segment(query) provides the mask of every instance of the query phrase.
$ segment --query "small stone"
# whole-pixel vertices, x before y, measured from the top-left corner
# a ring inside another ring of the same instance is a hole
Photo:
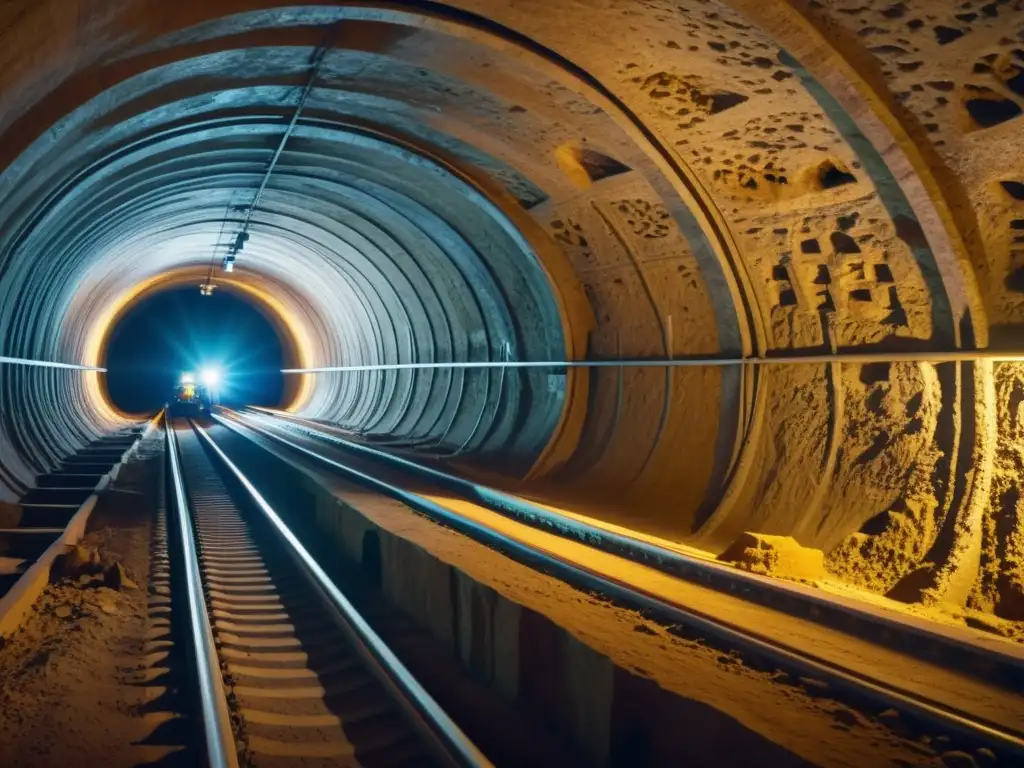
[[[75,545],[66,554],[62,555],[55,570],[58,575],[67,578],[73,578],[96,572],[101,568],[98,550],[80,545]]]
[[[78,582],[79,587],[84,588],[89,588],[98,586],[103,584],[103,578],[102,574],[85,574],[79,577]]]
[[[862,716],[853,710],[844,707],[834,710],[832,713],[836,720],[845,725],[850,726],[856,726],[864,724],[864,720]]]
[[[103,613],[110,615],[115,615],[119,612],[116,606],[110,603],[103,602],[100,607]]]
[[[997,762],[997,758],[994,752],[990,748],[982,747],[975,750],[975,754],[976,762],[980,765],[995,765]]]
[[[962,616],[966,624],[972,628],[1001,635],[1005,637],[1010,637],[1013,633],[1013,625],[1011,622],[1002,620],[993,615],[987,615],[980,613],[973,613]]]
[[[115,562],[106,569],[104,576],[104,583],[112,589],[119,590],[124,590],[137,589],[138,585],[129,576],[124,566],[119,562]]]
[[[800,684],[810,693],[813,694],[818,693],[818,694],[826,692],[829,687],[827,682],[811,678],[801,676],[799,679]]]
[[[949,751],[941,754],[940,757],[944,765],[950,768],[977,768],[977,764],[974,759],[970,754],[960,751]]]
[[[890,708],[883,711],[877,715],[877,720],[894,734],[910,739],[916,738],[922,745],[928,745],[931,740],[931,736],[919,736],[909,728],[898,710]]]
[[[70,606],[66,605],[61,605],[56,608],[54,615],[58,618],[65,619],[71,617],[71,610]]]

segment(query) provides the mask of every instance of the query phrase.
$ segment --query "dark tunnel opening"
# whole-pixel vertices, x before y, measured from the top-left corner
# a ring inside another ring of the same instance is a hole
[[[282,343],[270,321],[253,304],[226,292],[203,297],[195,288],[167,290],[144,299],[128,310],[112,329],[106,358],[108,396],[115,407],[127,413],[153,412],[162,407],[181,374],[211,369],[220,372],[219,401],[227,405],[280,406],[284,395],[284,353]]]

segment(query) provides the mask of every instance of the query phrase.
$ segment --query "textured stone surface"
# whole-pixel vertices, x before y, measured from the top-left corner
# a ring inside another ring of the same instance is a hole
[[[226,243],[258,185],[297,101],[316,45],[330,44],[304,113],[254,218],[251,240],[222,290],[240,290],[275,316],[295,365],[445,360],[595,358],[949,350],[990,344],[1018,350],[1024,314],[1024,156],[1018,151],[1024,106],[1024,8],[1019,0],[967,3],[950,0],[660,0],[573,2],[457,0],[434,14],[323,4],[282,7],[272,0],[11,1],[0,14],[0,354],[97,363],[117,312],[150,290],[201,281],[214,242]],[[310,415],[504,475],[509,484],[583,513],[720,551],[746,531],[786,536],[826,552],[829,569],[866,587],[906,598],[966,602],[1017,617],[1020,601],[1015,367],[966,363],[810,364],[749,370],[718,369],[331,374],[295,380],[292,405]],[[115,420],[93,375],[2,366],[0,370],[0,497],[15,498],[35,472]]]

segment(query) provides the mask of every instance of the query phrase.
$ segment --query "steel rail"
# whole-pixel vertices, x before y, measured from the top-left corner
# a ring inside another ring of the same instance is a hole
[[[932,701],[810,655],[796,648],[782,644],[757,632],[692,609],[670,603],[642,588],[594,571],[551,551],[533,547],[467,518],[437,503],[334,460],[270,431],[246,424],[246,428],[280,443],[355,482],[399,501],[432,520],[447,526],[528,566],[547,573],[581,589],[600,593],[638,610],[651,612],[667,622],[679,624],[716,637],[738,650],[768,659],[803,676],[826,681],[835,689],[884,709],[897,708],[941,730],[959,733],[971,741],[993,745],[1019,758],[1024,758],[1024,734],[1012,731],[941,703]],[[213,419],[242,436],[251,438],[231,420],[215,414]]]
[[[202,724],[207,762],[210,768],[238,768],[239,764],[234,735],[220,668],[220,662],[208,614],[193,531],[192,520],[179,459],[177,442],[171,422],[165,417],[166,444],[171,470],[180,541],[180,549],[187,596],[190,634],[194,644],[194,653],[202,713]]]
[[[12,357],[0,356],[0,364],[7,364],[32,366],[100,372],[106,372],[106,368],[65,363],[54,362]]]
[[[391,692],[414,726],[431,746],[444,764],[461,768],[492,768],[492,764],[421,685],[339,589],[256,488],[202,427],[192,421],[193,428],[224,466],[247,491],[252,501],[266,517],[287,546],[287,550],[311,582],[338,614],[337,624],[346,634],[375,677]]]

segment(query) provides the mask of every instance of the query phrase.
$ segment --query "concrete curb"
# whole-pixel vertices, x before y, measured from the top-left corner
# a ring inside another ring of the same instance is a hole
[[[36,601],[50,581],[51,569],[57,557],[67,552],[84,538],[90,517],[101,495],[117,478],[123,465],[137,453],[138,446],[151,432],[159,414],[122,455],[121,459],[105,474],[99,479],[92,493],[81,505],[68,523],[64,531],[37,559],[21,576],[15,584],[0,600],[0,638],[7,638],[19,629]]]

